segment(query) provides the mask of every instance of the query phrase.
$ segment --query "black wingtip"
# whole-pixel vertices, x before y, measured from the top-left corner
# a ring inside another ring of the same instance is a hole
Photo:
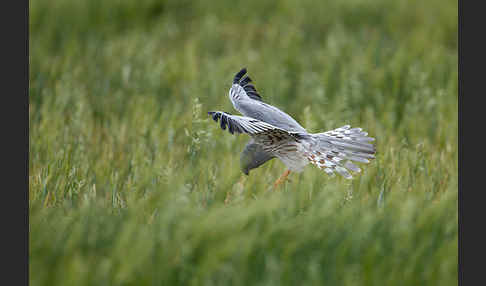
[[[247,72],[246,66],[245,68],[244,66],[235,76],[233,82],[233,84],[238,84],[242,87],[243,87],[249,97],[255,100],[262,101],[261,97],[258,93],[255,88],[250,82],[252,82],[251,78],[247,75],[243,77]]]
[[[219,113],[213,111],[209,111],[208,114],[209,115],[211,116],[214,121],[218,122],[218,119],[220,115],[219,114]]]
[[[244,87],[248,84],[252,82],[251,78],[247,75],[245,75],[241,80],[239,84],[243,87]]]
[[[248,72],[247,71],[246,67],[242,68],[235,76],[233,82],[233,84],[238,84],[240,80],[243,76],[244,75]]]

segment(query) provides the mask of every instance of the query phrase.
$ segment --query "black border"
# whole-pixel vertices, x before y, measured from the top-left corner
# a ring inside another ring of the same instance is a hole
[[[459,218],[458,225],[458,285],[484,285],[484,236],[481,231],[484,229],[483,212],[485,201],[478,197],[485,192],[485,185],[482,179],[484,170],[482,161],[484,144],[482,139],[484,131],[484,105],[479,100],[485,94],[484,80],[484,54],[486,47],[484,40],[484,10],[478,5],[473,6],[471,1],[458,1],[458,84],[458,119],[459,123],[458,138],[458,214]],[[475,140],[466,140],[465,130],[469,129]],[[474,99],[478,102],[471,104]],[[463,3],[468,3],[467,7]]]
[[[2,6],[0,21],[3,36],[1,45],[2,53],[1,95],[4,100],[2,106],[1,118],[3,123],[2,142],[3,159],[2,164],[4,168],[2,179],[2,201],[3,205],[0,211],[4,224],[2,231],[2,242],[4,266],[2,273],[2,284],[9,285],[29,285],[29,279],[29,183],[29,57],[29,0],[5,2]]]
[[[8,193],[23,202],[23,209],[20,205],[12,203],[4,196],[4,202],[8,207],[4,210],[5,216],[11,225],[4,229],[3,234],[12,233],[20,233],[22,237],[11,236],[12,244],[6,244],[7,251],[5,273],[7,277],[3,277],[4,284],[21,285],[29,285],[29,0],[15,1],[7,3],[13,5],[5,5],[3,10],[5,35],[9,35],[2,42],[5,61],[3,82],[8,89],[3,97],[16,100],[15,106],[22,105],[22,109],[4,113],[8,116],[5,122],[11,132],[4,132],[4,138],[9,147],[4,147],[10,160],[5,164],[7,171],[16,170],[14,176],[6,175],[9,187],[4,189],[4,194]],[[16,213],[23,212],[19,219],[11,220]],[[9,111],[13,105],[6,103],[3,108]],[[22,136],[24,140],[15,139]],[[16,231],[11,231],[12,227]]]

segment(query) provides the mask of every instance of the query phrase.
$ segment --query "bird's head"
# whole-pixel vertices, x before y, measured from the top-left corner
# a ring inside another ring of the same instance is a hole
[[[266,162],[274,157],[274,156],[264,151],[261,145],[250,142],[245,147],[240,156],[240,167],[243,173],[249,176],[249,170],[257,168]]]

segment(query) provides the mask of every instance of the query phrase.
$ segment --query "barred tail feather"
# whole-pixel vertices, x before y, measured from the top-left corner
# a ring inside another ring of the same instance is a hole
[[[368,163],[375,158],[376,149],[374,145],[368,142],[374,141],[374,138],[367,136],[368,132],[363,132],[361,128],[352,128],[348,125],[336,129],[322,133],[312,134],[312,140],[307,153],[307,159],[312,163],[330,175],[339,174],[347,179],[352,179],[352,172],[358,173],[362,170],[352,162]]]

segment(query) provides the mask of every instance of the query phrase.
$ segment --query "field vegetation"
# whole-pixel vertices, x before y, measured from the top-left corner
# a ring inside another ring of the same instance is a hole
[[[116,0],[94,1],[47,0],[30,2],[29,168],[29,281],[33,285],[457,285],[458,246],[458,94],[457,1],[429,0],[254,1]],[[320,132],[346,125],[361,127],[376,139],[377,157],[352,181],[330,176],[310,165],[300,174],[290,174],[290,181],[273,191],[273,182],[286,170],[283,163],[274,159],[245,176],[239,168],[239,154],[250,137],[225,133],[206,115],[211,109],[235,113],[227,95],[234,75],[245,66],[264,100],[288,112],[311,132]]]

